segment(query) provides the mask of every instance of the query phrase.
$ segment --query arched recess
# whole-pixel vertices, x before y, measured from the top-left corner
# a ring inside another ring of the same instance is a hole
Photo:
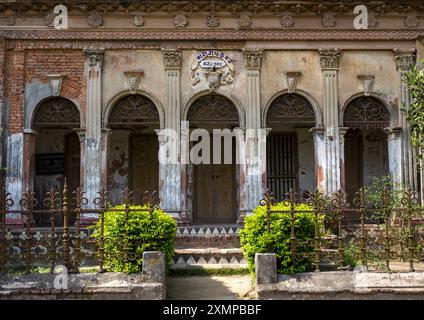
[[[153,100],[143,94],[125,94],[114,100],[106,110],[105,126],[111,130],[108,139],[108,187],[110,192],[111,198],[114,203],[120,203],[122,196],[121,191],[127,187],[134,191],[134,197],[135,201],[140,202],[145,191],[157,191],[159,187],[159,165],[158,156],[159,148],[158,137],[155,130],[159,130],[163,123],[163,118],[161,119],[161,110]]]
[[[240,167],[236,162],[236,155],[238,146],[233,129],[240,126],[240,111],[232,100],[217,93],[198,96],[184,112],[184,117],[190,123],[191,135],[195,141],[191,143],[191,149],[190,163],[187,167],[187,211],[190,218],[199,223],[235,223],[237,218],[237,210],[239,203],[240,186],[239,185]],[[195,154],[201,156],[196,160],[191,156]],[[220,129],[223,134],[217,133],[214,129]],[[203,131],[192,131],[199,128]]]
[[[213,96],[216,97],[220,97],[227,100],[237,111],[238,115],[238,127],[243,128],[245,127],[245,114],[243,106],[241,102],[234,96],[229,96],[217,89],[212,95],[208,89],[203,91],[199,92],[190,98],[184,107],[181,118],[184,121],[189,120],[188,115],[189,111],[195,102],[196,102],[203,97]]]
[[[54,187],[58,190],[62,190],[65,176],[68,182],[69,190],[74,190],[80,186],[81,176],[80,164],[81,150],[81,144],[77,132],[80,128],[80,113],[77,107],[71,100],[61,97],[50,97],[40,102],[36,107],[32,116],[31,127],[36,134],[32,135],[33,143],[27,143],[29,153],[34,153],[31,163],[34,163],[29,170],[34,179],[34,189],[38,197],[40,209],[43,204],[42,200],[45,196],[47,191]],[[48,224],[50,218],[48,214],[41,214],[34,218],[38,224]],[[60,214],[56,218],[56,223],[60,223],[61,219]],[[73,223],[74,217],[70,216],[70,222]],[[29,151],[31,147],[34,151]]]
[[[359,96],[350,99],[343,109],[343,125],[348,128],[344,137],[345,188],[348,196],[348,200],[352,201],[356,192],[362,187],[371,183],[374,178],[379,178],[389,175],[388,143],[384,129],[390,126],[390,113],[387,105],[375,97],[371,96]]]
[[[317,183],[316,180],[314,154],[314,140],[310,129],[321,123],[320,113],[315,104],[315,107],[305,95],[294,93],[287,93],[277,96],[272,100],[266,108],[266,113],[264,119],[265,126],[271,130],[267,138],[267,182],[268,186],[273,192],[277,200],[280,201],[284,199],[286,193],[292,189],[303,195],[308,191],[315,188]],[[317,120],[317,113],[319,117]]]

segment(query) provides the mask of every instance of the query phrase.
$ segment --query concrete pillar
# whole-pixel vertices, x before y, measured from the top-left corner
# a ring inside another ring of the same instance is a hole
[[[182,192],[181,177],[182,173],[181,166],[180,141],[181,102],[180,95],[181,86],[180,81],[180,74],[182,59],[182,51],[171,49],[164,49],[162,50],[166,76],[166,94],[165,117],[165,129],[175,131],[176,135],[176,141],[172,141],[173,151],[176,154],[175,161],[160,165],[160,192],[161,206],[166,212],[174,217],[179,224],[186,223],[186,214],[181,212],[182,204],[186,202],[182,198]],[[161,147],[165,147],[165,141],[159,139]],[[166,145],[170,142],[166,140]]]
[[[0,188],[4,188],[4,172],[3,168],[5,167],[3,150],[4,148],[4,139],[6,123],[5,122],[5,94],[4,96],[5,90],[5,64],[6,44],[6,40],[2,37],[0,37],[0,171]]]
[[[275,253],[255,253],[255,264],[256,284],[268,284],[277,283],[278,279],[277,268],[277,261]]]
[[[23,134],[24,121],[23,116],[25,108],[24,94],[25,84],[25,50],[20,47],[16,47],[12,53],[13,57],[11,68],[11,73],[9,81],[11,86],[9,100],[4,106],[3,111],[6,110],[4,122],[6,126],[5,142],[6,146],[5,164],[6,169],[5,176],[5,186],[6,192],[10,193],[10,197],[15,204],[9,209],[16,210],[20,209],[19,201],[24,191],[25,185],[23,180],[24,176],[24,132]],[[23,222],[21,214],[17,213],[8,214],[6,223],[10,226],[22,226]]]
[[[261,130],[261,117],[260,94],[260,74],[263,54],[262,50],[245,50],[243,52],[246,70],[245,102],[246,114],[246,132],[245,136],[246,142],[245,150],[247,163],[246,164],[245,207],[246,213],[251,213],[258,204],[264,192],[263,175],[264,174],[262,165],[264,157],[266,160],[266,150],[262,145],[264,137],[260,132],[267,129]],[[266,133],[265,135],[265,144],[266,142]],[[265,149],[265,154],[262,153]]]
[[[327,163],[326,154],[326,146],[324,132],[324,127],[315,127],[310,130],[313,135],[314,145],[315,167],[315,172],[317,185],[317,189],[323,192],[326,190],[326,167]]]
[[[398,75],[399,95],[400,99],[399,103],[401,107],[399,110],[399,125],[402,129],[401,136],[402,172],[402,183],[406,186],[414,188],[417,188],[417,169],[416,160],[414,156],[414,151],[411,144],[411,132],[410,125],[407,120],[407,113],[401,109],[405,108],[407,110],[412,101],[412,97],[409,88],[404,82],[405,73],[411,69],[415,63],[415,49],[406,50],[394,49],[394,54],[396,59]]]
[[[403,169],[402,164],[402,147],[401,128],[397,127],[395,128],[386,128],[385,131],[387,135],[389,168],[390,175],[395,183],[399,185],[402,184]]]
[[[339,143],[340,153],[339,151],[340,157],[340,164],[339,168],[340,172],[340,188],[345,191],[345,141],[344,137],[346,133],[349,128],[347,127],[339,127]]]
[[[338,74],[340,55],[340,51],[337,49],[320,49],[320,61],[324,79],[323,98],[323,109],[325,132],[326,156],[326,165],[325,178],[326,182],[325,191],[330,194],[340,189],[341,187],[340,164],[341,154],[339,136],[339,118],[338,95]]]
[[[86,124],[84,148],[84,158],[82,162],[83,168],[83,189],[89,202],[89,206],[92,206],[93,200],[97,197],[97,193],[104,187],[102,184],[102,171],[103,167],[102,160],[102,107],[101,103],[102,91],[102,71],[104,54],[105,50],[102,48],[97,49],[89,48],[83,48],[87,58],[86,63],[87,98],[86,113]],[[87,213],[81,216],[81,223],[85,219],[91,220],[93,217]]]

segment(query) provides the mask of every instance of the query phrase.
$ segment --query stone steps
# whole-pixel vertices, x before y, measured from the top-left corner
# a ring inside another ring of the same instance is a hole
[[[175,255],[172,262],[171,268],[174,269],[203,268],[247,268],[246,262],[243,256],[242,250],[238,248],[175,248]]]
[[[236,225],[193,225],[195,226],[183,227],[178,227],[175,242],[175,246],[181,248],[240,248],[240,243],[239,236],[240,228]]]

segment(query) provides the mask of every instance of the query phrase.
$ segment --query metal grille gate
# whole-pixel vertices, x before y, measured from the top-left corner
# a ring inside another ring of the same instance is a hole
[[[298,183],[297,174],[297,138],[296,133],[278,133],[274,134],[269,134],[267,141],[267,178],[268,186],[274,194],[277,201],[282,201],[286,193],[287,193],[292,189],[296,192]]]

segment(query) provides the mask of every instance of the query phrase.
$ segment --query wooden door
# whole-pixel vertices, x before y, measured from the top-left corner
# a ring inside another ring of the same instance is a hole
[[[218,222],[235,222],[235,200],[236,196],[235,191],[235,174],[234,165],[228,164],[221,164],[219,165],[213,165],[214,169],[215,203],[214,210],[215,208],[215,220]]]
[[[159,179],[159,164],[158,157],[159,145],[157,135],[140,135],[132,137],[131,159],[132,175],[131,173],[132,189],[134,192],[134,200],[139,204],[145,191],[153,192],[154,191],[158,191]]]
[[[362,135],[360,130],[354,129],[356,130],[351,129],[346,132],[344,139],[345,141],[345,187],[347,195],[347,200],[351,203],[354,197],[356,192],[363,186],[363,146]]]

